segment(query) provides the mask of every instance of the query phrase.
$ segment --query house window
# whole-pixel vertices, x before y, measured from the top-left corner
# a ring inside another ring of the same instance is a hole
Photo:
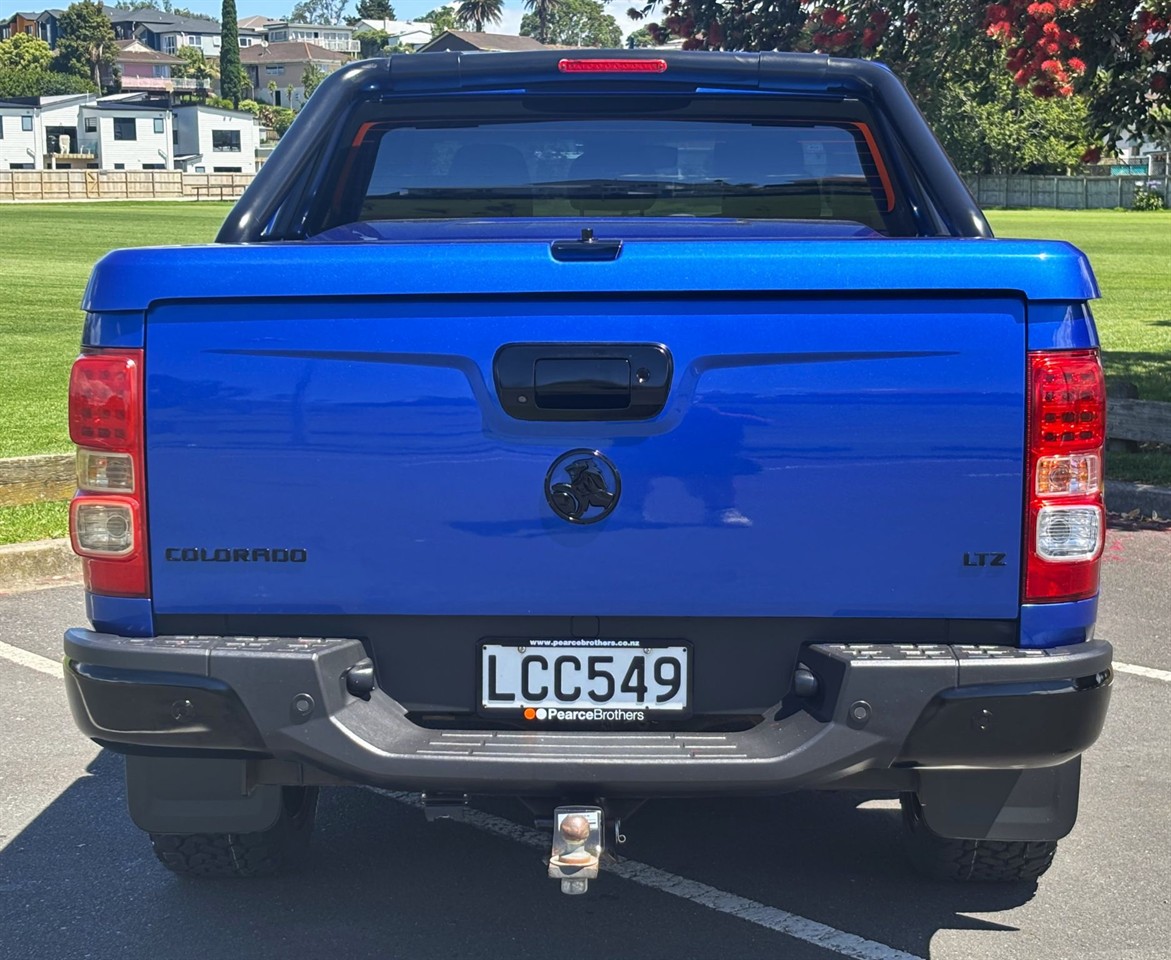
[[[98,122],[96,117],[86,117],[84,121],[84,129],[86,133],[96,133],[98,130]]]
[[[4,134],[3,133],[3,122],[4,118],[0,115],[0,139],[3,139]]]
[[[212,137],[213,150],[217,152],[239,152],[241,149],[241,135],[239,130],[212,130]]]
[[[206,166],[198,165],[195,167],[195,171],[198,175],[206,172]]]
[[[33,128],[33,118],[30,116],[21,116],[21,129],[25,132],[31,132]]]
[[[153,123],[153,132],[156,134],[165,134],[165,122],[163,118],[154,118]]]
[[[117,163],[117,162],[113,164],[114,170],[125,170],[125,163]]]
[[[153,76],[166,78],[170,77],[170,64],[155,64],[153,67]]]
[[[213,166],[213,173],[238,173],[242,172],[242,168],[238,166],[233,167],[223,166]]]
[[[278,64],[276,65],[267,65],[265,68],[266,75],[283,75],[284,71],[284,64]]]
[[[123,140],[132,141],[137,139],[136,128],[136,118],[115,117],[113,120],[113,139],[117,141]]]
[[[173,55],[176,51],[177,47],[177,38],[173,35],[168,35],[163,37],[163,52]]]
[[[150,170],[165,170],[166,168],[165,164],[159,163],[143,163],[141,168],[145,171]]]

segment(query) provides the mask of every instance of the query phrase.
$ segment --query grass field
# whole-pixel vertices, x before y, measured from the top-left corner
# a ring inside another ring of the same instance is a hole
[[[65,418],[68,369],[77,352],[81,326],[80,299],[93,263],[111,248],[211,241],[230,205],[216,203],[118,202],[32,205],[0,205],[0,263],[3,267],[0,331],[4,348],[4,369],[0,384],[0,457],[69,451]],[[1070,241],[1089,254],[1103,291],[1103,300],[1094,305],[1108,373],[1134,381],[1144,399],[1171,401],[1171,213],[1000,211],[988,215],[998,236],[1056,238]],[[39,505],[31,507],[0,508],[0,543],[64,535],[64,505]],[[1136,454],[1111,457],[1110,472],[1113,477],[1171,484],[1171,455]]]

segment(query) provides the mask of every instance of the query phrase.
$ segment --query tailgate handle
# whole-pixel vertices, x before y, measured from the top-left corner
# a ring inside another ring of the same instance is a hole
[[[500,348],[494,360],[494,377],[502,406],[511,417],[524,420],[641,420],[654,418],[665,406],[671,380],[672,360],[665,346],[654,344],[510,344]]]

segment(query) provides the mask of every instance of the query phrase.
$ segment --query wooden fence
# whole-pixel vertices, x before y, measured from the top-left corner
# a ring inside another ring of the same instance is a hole
[[[0,202],[41,201],[184,199],[225,201],[238,199],[253,178],[252,174],[231,173],[192,174],[175,171],[132,171],[58,170],[54,171],[0,171]]]
[[[1148,189],[1160,195],[1167,207],[1171,207],[1171,177],[1111,176],[1041,176],[972,174],[964,177],[977,201],[982,207],[1001,207],[1023,209],[1037,208],[1062,210],[1132,208],[1136,189]]]

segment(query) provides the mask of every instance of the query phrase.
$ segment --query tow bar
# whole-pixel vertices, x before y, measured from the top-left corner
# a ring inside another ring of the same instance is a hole
[[[572,805],[555,807],[553,819],[552,846],[548,869],[549,878],[560,879],[561,893],[569,895],[580,895],[588,892],[589,880],[598,877],[600,860],[604,851],[604,817],[601,807]]]

